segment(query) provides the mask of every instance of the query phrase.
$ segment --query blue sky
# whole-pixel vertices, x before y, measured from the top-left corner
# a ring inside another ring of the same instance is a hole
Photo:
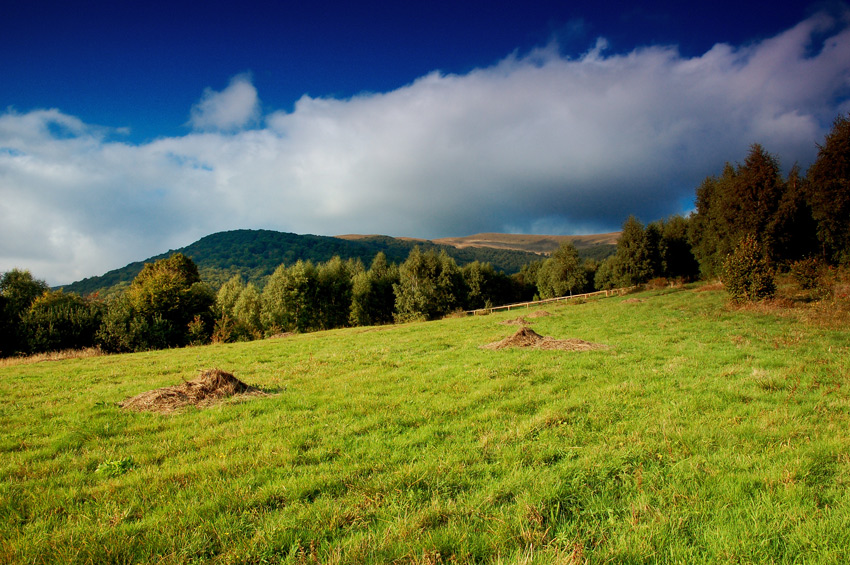
[[[364,2],[354,3],[40,2],[0,3],[0,271],[20,266],[55,285],[95,275],[225,229],[258,228],[330,235],[355,232],[432,238],[490,231],[581,233],[616,230],[630,212],[647,221],[688,210],[696,184],[729,161],[742,161],[750,144],[760,142],[785,166],[810,164],[833,118],[850,110],[850,43],[847,5],[834,2],[720,2],[691,5],[680,2]]]

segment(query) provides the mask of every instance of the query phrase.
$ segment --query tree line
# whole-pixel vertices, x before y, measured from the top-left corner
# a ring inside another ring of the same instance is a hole
[[[351,326],[436,319],[457,311],[647,283],[654,279],[721,278],[735,299],[758,299],[772,294],[774,273],[783,270],[809,274],[820,265],[848,265],[850,261],[850,119],[839,116],[819,149],[817,159],[804,176],[796,165],[784,179],[778,161],[760,145],[753,145],[742,164],[727,164],[720,175],[707,177],[696,190],[696,210],[687,217],[675,216],[644,225],[634,216],[625,220],[615,254],[603,260],[581,259],[574,245],[565,242],[546,259],[527,264],[510,276],[478,260],[460,267],[444,250],[413,248],[402,263],[389,262],[384,252],[377,253],[367,269],[360,259],[342,260],[337,256],[319,264],[306,259],[278,266],[261,287],[234,275],[215,292],[201,278],[194,262],[180,252],[146,265],[123,292],[106,300],[53,290],[26,271],[15,269],[0,276],[0,356],[96,346],[111,352],[136,351],[214,342],[248,340],[288,332],[305,332]]]

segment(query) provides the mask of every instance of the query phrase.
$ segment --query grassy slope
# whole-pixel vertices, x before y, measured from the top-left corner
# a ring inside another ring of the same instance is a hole
[[[292,562],[499,562],[759,562],[847,562],[850,557],[850,406],[848,333],[801,320],[801,315],[724,309],[724,293],[683,291],[644,293],[640,304],[617,298],[547,308],[554,315],[534,321],[536,332],[560,338],[577,337],[610,345],[607,350],[578,353],[520,350],[486,351],[477,346],[508,336],[516,327],[497,324],[519,312],[392,327],[344,330],[250,343],[0,367],[0,562]],[[151,388],[174,384],[212,366],[231,371],[243,380],[277,392],[274,396],[168,416],[123,412],[114,403]],[[131,459],[135,468],[113,477],[95,471],[102,463]]]

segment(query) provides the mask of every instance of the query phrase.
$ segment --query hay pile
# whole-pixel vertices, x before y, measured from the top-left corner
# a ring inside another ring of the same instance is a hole
[[[514,319],[507,320],[500,322],[499,321],[500,325],[519,325],[524,326],[529,324],[528,318],[532,319],[551,316],[550,312],[543,310],[537,310],[532,312],[526,316],[521,316]]]
[[[171,412],[190,406],[204,407],[215,404],[235,395],[258,396],[265,396],[264,392],[241,381],[229,373],[216,369],[204,371],[198,378],[191,381],[185,381],[179,385],[157,389],[143,393],[119,403],[120,407],[130,410],[139,411],[148,411],[164,413]]]
[[[549,350],[574,351],[583,351],[606,348],[605,345],[588,342],[580,339],[572,339],[560,340],[549,337],[545,337],[538,334],[530,328],[526,327],[521,327],[516,333],[500,341],[494,342],[481,347],[485,349],[496,350],[507,348],[531,348]]]

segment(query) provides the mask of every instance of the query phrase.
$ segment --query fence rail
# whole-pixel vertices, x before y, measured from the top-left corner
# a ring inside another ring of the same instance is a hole
[[[549,303],[558,302],[581,298],[585,298],[601,296],[609,297],[610,296],[622,296],[637,287],[627,287],[615,289],[598,291],[590,293],[579,294],[527,302],[517,303],[487,308],[465,311],[465,315],[485,315],[493,312],[524,308],[528,308],[532,306],[537,306]]]

